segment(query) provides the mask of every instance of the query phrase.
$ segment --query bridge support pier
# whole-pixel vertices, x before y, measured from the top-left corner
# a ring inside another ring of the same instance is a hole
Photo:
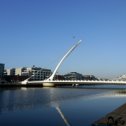
[[[53,83],[44,82],[43,85],[43,87],[54,87],[56,85]]]

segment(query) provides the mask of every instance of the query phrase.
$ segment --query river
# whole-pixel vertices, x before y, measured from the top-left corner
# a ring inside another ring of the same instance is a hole
[[[92,89],[65,87],[66,88],[61,87],[63,88],[7,88],[9,89],[1,88],[0,91],[0,126],[11,126],[9,125],[16,126],[91,126],[92,123],[105,115],[126,102],[126,92],[125,90],[113,89]]]

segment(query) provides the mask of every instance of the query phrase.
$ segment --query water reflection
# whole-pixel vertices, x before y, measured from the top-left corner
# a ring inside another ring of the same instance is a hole
[[[55,107],[57,111],[63,120],[66,125],[67,126],[71,126],[69,122],[66,117],[65,117],[63,112],[61,110],[59,106],[57,106]]]
[[[32,89],[28,89],[22,88],[24,89],[7,90],[0,90],[0,112],[9,111],[16,111],[17,109],[22,110],[20,109],[25,109],[37,107],[37,106],[47,104],[50,100],[50,96],[49,91],[45,90],[38,89],[30,88]]]
[[[101,95],[99,95],[99,98],[102,97],[110,98],[115,97],[117,98],[118,97],[122,98],[120,97],[126,97],[126,90],[122,89],[123,90],[114,90],[108,93],[104,93]]]
[[[73,99],[77,98],[82,97],[86,99],[97,99],[103,97],[109,98],[112,97],[126,97],[126,90],[104,90],[88,89],[84,89],[62,88],[63,89],[57,88],[20,88],[22,89],[18,89],[10,90],[11,89],[5,90],[0,89],[0,113],[6,111],[16,111],[17,109],[22,110],[20,109],[25,109],[37,107],[41,107],[46,105],[55,107],[54,106],[54,104],[59,104],[59,101]]]
[[[35,118],[34,122],[40,121],[41,126],[42,125],[57,125],[58,122],[61,126],[75,126],[80,125],[78,126],[84,125],[88,126],[91,122],[96,120],[105,114],[111,111],[118,106],[119,106],[126,101],[124,100],[126,96],[126,90],[116,90],[98,89],[94,89],[72,88],[20,88],[17,89],[12,89],[14,90],[6,89],[0,89],[0,124],[4,123],[5,124],[6,123],[6,119],[11,118],[9,119],[13,120],[12,112],[16,113],[14,117],[15,118],[21,117],[24,122],[31,119],[31,118]],[[9,116],[5,118],[4,115],[9,115]],[[38,118],[39,115],[42,118]],[[4,122],[1,122],[3,118]],[[50,122],[48,121],[48,117],[49,118]],[[17,123],[14,125],[17,125],[18,121]],[[101,109],[104,108],[103,110]],[[51,117],[50,119],[49,116]]]

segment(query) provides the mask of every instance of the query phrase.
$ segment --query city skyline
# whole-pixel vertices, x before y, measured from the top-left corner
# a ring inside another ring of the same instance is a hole
[[[59,71],[61,74],[70,72],[74,71],[85,74],[92,74],[98,77],[116,77],[126,73],[126,67],[125,69],[126,61],[125,57],[126,53],[125,49],[126,43],[126,38],[125,34],[126,28],[126,7],[126,1],[112,0],[111,1],[107,0],[94,0],[96,1],[90,0],[77,0],[79,1],[71,0],[70,1],[64,0],[56,0],[52,1],[48,0],[36,0],[38,1],[30,0],[24,0],[20,1],[12,0],[7,0],[5,1],[0,1],[0,13],[1,17],[0,24],[1,29],[0,30],[1,37],[0,38],[1,45],[0,54],[0,62],[5,64],[7,68],[14,67],[30,66],[34,65],[52,69],[53,70],[59,61],[69,48],[80,39],[82,39],[82,42],[79,47],[74,51],[72,55],[65,60]]]

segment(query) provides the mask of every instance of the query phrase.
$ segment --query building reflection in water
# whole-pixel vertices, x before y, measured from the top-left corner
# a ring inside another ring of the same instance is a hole
[[[65,93],[60,90],[59,91],[54,88],[38,88],[36,91],[36,88],[29,88],[31,89],[23,88],[19,88],[17,89],[0,89],[0,114],[3,112],[9,111],[13,111],[25,109],[29,109],[37,107],[44,107],[46,106],[44,105],[49,106],[47,105],[55,107],[58,113],[60,114],[62,113],[60,109],[59,101],[62,100],[63,100],[76,97],[76,95],[78,95],[77,97],[84,97],[90,99],[88,98],[96,99],[94,98],[109,97],[126,97],[126,90],[109,90],[106,94],[104,90],[104,93],[92,94],[88,94],[86,95],[82,93],[79,94],[79,90],[83,91],[84,92],[86,90],[82,89],[76,89],[78,90],[78,94],[73,94],[68,92],[69,93],[65,95]],[[92,91],[96,89],[91,89]],[[68,90],[72,90],[74,89],[70,89]],[[64,117],[62,116],[61,116],[62,118]]]

